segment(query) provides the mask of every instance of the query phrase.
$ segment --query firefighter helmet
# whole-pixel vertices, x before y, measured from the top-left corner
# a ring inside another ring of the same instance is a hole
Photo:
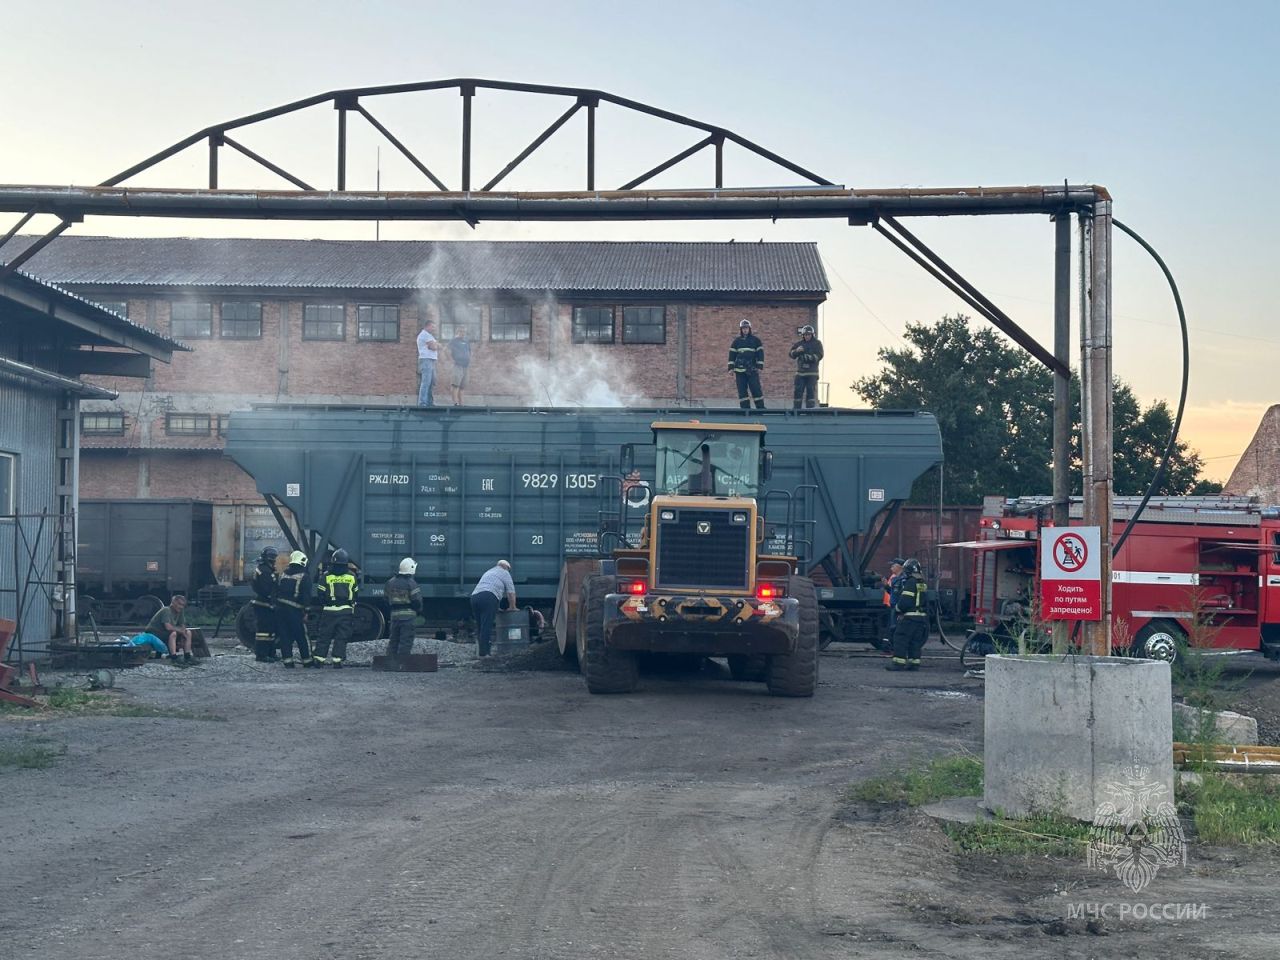
[[[338,565],[346,565],[349,561],[349,553],[344,549],[338,549],[333,554],[331,560],[332,563]]]
[[[274,562],[278,556],[278,550],[272,546],[265,546],[261,551],[260,560],[271,562]]]
[[[806,324],[800,328],[800,333],[802,336],[815,334],[815,330],[813,326]]]
[[[307,565],[308,559],[305,553],[299,550],[293,550],[289,556],[289,563],[292,565],[305,566]]]
[[[748,319],[744,318],[739,322],[740,329],[750,329],[752,325]]]
[[[399,564],[398,573],[402,575],[412,575],[416,572],[417,564],[412,558],[404,558]]]
[[[920,576],[922,573],[922,567],[919,561],[915,557],[907,560],[903,566],[903,574],[910,576]]]

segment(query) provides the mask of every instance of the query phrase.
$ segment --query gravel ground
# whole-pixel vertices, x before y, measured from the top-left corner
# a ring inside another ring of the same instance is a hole
[[[283,670],[226,648],[200,668],[151,665],[116,675],[125,698],[183,712],[182,717],[0,717],[0,747],[40,741],[66,749],[48,769],[0,769],[6,811],[0,884],[0,955],[7,960],[206,960],[330,960],[612,958],[955,958],[1102,957],[1274,958],[1273,894],[1277,855],[1193,847],[1185,870],[1163,870],[1139,898],[1082,863],[966,856],[956,852],[936,825],[913,812],[852,809],[843,799],[847,785],[934,754],[982,750],[982,686],[934,646],[921,673],[886,674],[882,657],[838,645],[824,654],[818,695],[809,701],[769,698],[759,684],[733,683],[719,662],[682,673],[649,671],[635,694],[595,698],[543,645],[502,662],[465,659],[434,674]],[[1111,920],[1093,928],[1068,917],[1068,904],[1133,902],[1208,905],[1203,920]]]

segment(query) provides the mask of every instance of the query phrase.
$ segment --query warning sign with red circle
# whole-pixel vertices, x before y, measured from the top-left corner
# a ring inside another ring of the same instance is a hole
[[[1102,603],[1100,549],[1100,528],[1095,527],[1045,528],[1041,531],[1040,567],[1041,581],[1041,617],[1046,620],[1100,620]]]

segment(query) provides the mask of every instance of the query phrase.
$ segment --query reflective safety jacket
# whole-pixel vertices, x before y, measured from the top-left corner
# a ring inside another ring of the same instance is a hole
[[[927,613],[926,606],[926,593],[927,587],[924,580],[915,576],[903,578],[895,608],[899,616],[906,616],[925,617]]]
[[[762,341],[753,334],[740,335],[733,340],[729,349],[729,365],[734,373],[748,373],[763,369],[765,357]]]
[[[329,611],[349,611],[353,609],[358,592],[358,581],[345,564],[338,566],[333,566],[320,578],[316,588],[317,596],[324,610]]]
[[[411,619],[421,612],[422,602],[420,587],[411,576],[398,574],[386,582],[385,589],[385,597],[390,607],[390,615],[392,620]]]
[[[301,609],[306,607],[310,591],[310,585],[305,566],[290,564],[279,578],[276,585],[275,599],[278,606],[289,607]]]
[[[819,365],[824,355],[822,343],[816,337],[807,341],[802,339],[793,345],[788,355],[796,360],[796,373],[800,375],[817,377]]]
[[[270,608],[273,604],[275,594],[277,575],[274,564],[264,560],[258,563],[251,585],[254,595],[252,602],[254,606]]]

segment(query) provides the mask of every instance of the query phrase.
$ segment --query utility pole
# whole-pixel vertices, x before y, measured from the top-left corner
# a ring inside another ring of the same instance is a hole
[[[1101,622],[1084,622],[1082,650],[1086,653],[1105,657],[1111,653],[1113,452],[1111,282],[1112,213],[1110,200],[1098,200],[1090,211],[1080,212],[1081,238],[1081,378],[1083,477],[1083,523],[1100,527],[1100,550],[1102,601]]]

